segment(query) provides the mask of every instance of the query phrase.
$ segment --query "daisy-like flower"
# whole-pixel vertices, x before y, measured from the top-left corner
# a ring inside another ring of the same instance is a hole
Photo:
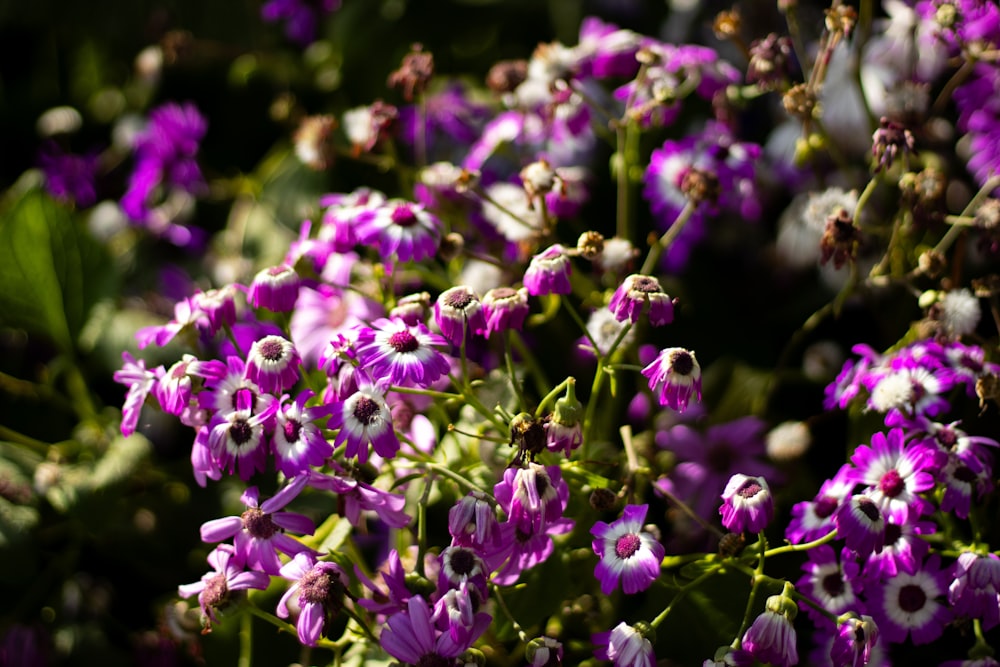
[[[383,395],[372,384],[362,382],[358,387],[356,392],[343,401],[335,403],[328,423],[328,427],[339,429],[335,442],[336,447],[346,443],[345,455],[349,458],[357,456],[359,463],[364,464],[368,459],[370,444],[382,458],[393,458],[398,451],[400,444],[393,427],[391,413]]]
[[[842,503],[835,516],[834,520],[839,537],[845,540],[846,546],[857,553],[861,557],[866,557],[873,552],[881,552],[885,538],[885,519],[877,503],[870,496],[863,494],[857,494],[852,496],[846,501]]]
[[[476,491],[472,491],[456,503],[449,511],[448,525],[453,545],[466,546],[481,550],[487,545],[495,547],[500,535],[500,528],[494,508],[483,493]]]
[[[941,395],[950,389],[952,383],[924,367],[908,366],[871,376],[877,382],[872,388],[867,407],[882,413],[899,413],[907,415],[936,415],[947,409],[949,402]]]
[[[407,326],[404,321],[381,318],[358,332],[356,352],[361,367],[366,369],[373,378],[380,381],[385,380],[392,384],[427,387],[450,370],[447,359],[436,349],[447,345],[445,339],[431,332],[422,324],[412,327]]]
[[[931,512],[931,503],[917,494],[934,487],[934,477],[923,469],[928,465],[930,450],[920,445],[906,445],[902,428],[893,428],[887,435],[877,431],[872,437],[871,446],[863,445],[857,448],[850,459],[856,467],[851,478],[858,483],[870,485],[866,493],[879,507],[885,515],[901,523]]]
[[[791,583],[786,582],[783,594],[769,597],[766,603],[765,611],[755,619],[742,638],[742,648],[750,652],[759,662],[772,664],[776,667],[788,667],[798,663],[797,636],[792,622],[797,612],[797,606],[790,596]]]
[[[469,286],[455,286],[441,293],[435,303],[433,310],[434,320],[444,337],[457,346],[461,345],[465,336],[471,333],[479,334],[486,330],[486,322],[483,306],[475,292]]]
[[[454,659],[467,649],[471,643],[457,642],[450,632],[440,632],[433,623],[431,608],[421,595],[415,595],[407,600],[406,611],[393,614],[388,618],[380,636],[382,647],[388,654],[405,663],[413,665],[454,665]]]
[[[487,577],[489,573],[489,569],[483,559],[474,549],[461,546],[452,545],[444,549],[439,557],[440,563],[440,568],[438,580],[438,591],[442,592],[459,587],[464,582],[475,588],[479,596],[479,602],[486,600],[488,590],[487,585]]]
[[[299,610],[296,626],[298,638],[301,643],[308,646],[316,646],[326,627],[339,613],[343,606],[344,595],[347,589],[348,578],[338,564],[331,562],[317,561],[313,553],[300,551],[292,560],[281,567],[280,572],[281,576],[294,582],[285,592],[280,599],[276,610],[279,617],[288,618],[290,614],[289,603],[294,602]]]
[[[854,491],[856,484],[851,478],[853,467],[845,463],[833,477],[822,484],[815,498],[811,501],[805,501],[795,504],[791,511],[792,516],[785,533],[787,539],[793,543],[803,543],[817,539],[835,529],[834,516],[841,505]]]
[[[921,569],[912,574],[903,572],[866,592],[872,615],[876,619],[880,631],[888,642],[897,643],[905,641],[908,635],[915,645],[930,643],[942,635],[945,626],[953,617],[952,611],[935,599],[945,594],[946,574],[938,568],[939,558],[933,555],[926,561]]]
[[[236,294],[247,290],[241,284],[229,284],[223,287],[196,293],[190,298],[196,309],[205,314],[209,321],[208,333],[214,335],[226,326],[233,326],[236,322]]]
[[[113,378],[116,382],[127,386],[128,390],[122,410],[121,432],[126,438],[135,432],[144,402],[156,384],[163,371],[162,366],[155,372],[146,369],[145,361],[141,359],[137,361],[128,351],[122,353],[123,367],[114,373]]]
[[[631,327],[631,323],[619,321],[610,310],[598,309],[591,312],[586,323],[586,329],[589,336],[581,338],[578,348],[589,355],[602,355],[607,356],[612,350],[612,346],[623,347],[631,345],[635,338],[635,329]]]
[[[900,572],[915,573],[930,549],[928,542],[920,536],[932,534],[936,531],[936,524],[930,521],[910,521],[898,523],[892,519],[886,519],[884,545],[881,552],[870,554],[864,564],[863,574],[866,579],[885,579],[893,577]]]
[[[254,342],[247,357],[246,378],[256,383],[263,392],[279,393],[294,386],[299,377],[300,358],[292,342],[280,336],[269,335]]]
[[[978,298],[968,289],[963,288],[950,291],[941,298],[937,303],[938,308],[936,314],[943,330],[950,338],[957,338],[974,332],[981,318],[981,311]]]
[[[837,634],[834,639],[829,655],[834,667],[863,667],[869,664],[872,656],[872,649],[876,645],[879,634],[878,627],[873,618],[867,615],[859,616],[853,613],[838,623]]]
[[[293,310],[298,296],[301,279],[292,267],[285,265],[281,265],[263,269],[255,277],[250,286],[247,296],[249,303],[255,308],[263,307],[275,312],[289,312]]]
[[[719,509],[724,527],[735,533],[746,531],[757,533],[763,530],[773,517],[774,512],[773,499],[766,481],[763,477],[754,477],[738,473],[732,476],[722,494],[723,502]]]
[[[219,469],[226,469],[231,475],[237,466],[241,479],[247,482],[255,471],[263,472],[266,467],[266,448],[264,444],[264,436],[265,426],[271,423],[278,408],[278,402],[269,396],[260,396],[258,401],[248,390],[235,393],[236,403],[235,409],[223,413],[217,412],[208,425],[208,447]],[[256,403],[262,403],[264,407],[262,411],[255,413],[251,407]]]
[[[213,543],[234,537],[236,564],[277,576],[281,567],[277,553],[280,551],[291,556],[309,550],[305,545],[285,534],[285,530],[310,536],[316,529],[311,519],[298,513],[280,511],[299,494],[308,480],[304,475],[295,478],[274,496],[263,503],[259,503],[259,493],[257,487],[249,487],[240,498],[247,508],[241,515],[211,520],[201,526],[201,537],[204,542]]]
[[[649,379],[650,390],[657,395],[660,405],[669,407],[679,412],[685,411],[693,394],[701,401],[701,368],[693,352],[683,348],[673,348],[663,349],[654,361],[642,369],[641,373]]]
[[[592,640],[595,647],[594,652],[595,657],[601,660],[611,660],[615,667],[655,667],[656,661],[652,643],[645,636],[653,631],[647,627],[638,625],[634,626],[621,622],[611,631],[594,634]]]
[[[358,222],[354,230],[359,244],[378,244],[380,256],[385,259],[395,256],[400,261],[420,261],[433,257],[437,251],[442,234],[442,223],[437,217],[424,210],[424,206],[403,200],[396,199],[388,201]]]
[[[524,285],[530,295],[536,296],[548,294],[569,294],[573,290],[570,283],[571,263],[565,248],[559,244],[555,244],[533,257],[524,275]]]
[[[332,453],[333,449],[320,430],[313,422],[331,414],[332,405],[323,405],[306,408],[305,403],[314,395],[310,390],[301,393],[295,401],[284,404],[275,414],[275,430],[272,440],[272,445],[278,469],[288,477],[292,477],[312,466],[320,467]]]
[[[208,561],[214,571],[205,574],[199,582],[178,586],[179,596],[186,598],[197,595],[204,618],[211,622],[218,622],[216,612],[224,607],[229,600],[231,592],[252,589],[264,590],[270,585],[270,577],[262,571],[245,571],[237,562],[234,548],[227,544],[221,544],[208,555]]]
[[[663,290],[658,280],[651,276],[632,274],[627,277],[615,291],[609,303],[609,308],[614,314],[618,322],[628,320],[634,323],[638,321],[643,312],[648,312],[648,319],[653,326],[661,326],[673,322],[674,312],[674,302]]]
[[[613,591],[621,580],[624,593],[630,594],[646,590],[659,576],[661,562],[665,553],[664,547],[649,533],[642,529],[649,505],[627,505],[621,518],[609,524],[598,520],[590,531],[594,537],[592,548],[599,558],[595,571],[595,577],[600,580],[602,592],[607,595]]]
[[[967,551],[960,555],[955,564],[951,582],[948,589],[948,599],[956,615],[981,620],[985,632],[1000,624],[1000,558],[993,554],[982,555]]]
[[[484,296],[482,302],[486,324],[484,336],[488,338],[494,331],[503,331],[509,329],[521,330],[525,319],[529,311],[526,288],[522,287],[516,290],[508,287],[500,287],[489,290]]]
[[[841,554],[842,558],[838,559],[837,554],[831,546],[824,544],[808,552],[809,560],[801,566],[805,574],[796,583],[796,589],[828,612],[836,614],[859,609],[860,603],[858,596],[861,589],[860,568],[852,553],[848,551]],[[826,617],[803,601],[800,605],[818,626],[822,624]]]

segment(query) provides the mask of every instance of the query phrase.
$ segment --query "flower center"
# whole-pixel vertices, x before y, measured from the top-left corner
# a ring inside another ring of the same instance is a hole
[[[648,276],[639,276],[634,281],[632,285],[633,290],[644,294],[657,293],[663,290],[657,280]]]
[[[936,440],[946,449],[950,449],[957,443],[957,434],[951,429],[947,428],[943,428],[936,433]]]
[[[763,488],[757,479],[749,479],[742,484],[737,491],[737,494],[743,498],[748,499],[752,498],[763,490]]]
[[[284,357],[284,347],[280,340],[270,337],[265,339],[258,344],[258,354],[267,361],[276,362],[280,360]]]
[[[670,358],[670,366],[673,372],[680,375],[688,375],[693,371],[694,363],[690,353],[686,351],[675,351]]]
[[[410,227],[416,225],[418,221],[417,217],[409,207],[404,206],[396,207],[390,216],[394,224],[403,227]]]
[[[627,559],[633,556],[640,548],[641,542],[639,535],[632,533],[628,533],[618,538],[615,545],[615,551],[617,556],[621,559]]]
[[[897,470],[891,469],[883,475],[879,483],[879,487],[883,494],[888,497],[893,498],[902,493],[905,488],[905,483]]]
[[[861,497],[857,503],[857,508],[873,523],[877,523],[881,518],[881,512],[872,500],[866,497]]]
[[[270,515],[257,508],[250,508],[242,513],[241,518],[243,527],[251,537],[267,540],[271,538],[275,533],[280,532],[280,528],[273,523]]]
[[[493,301],[499,301],[503,300],[508,299],[515,296],[516,292],[512,288],[506,287],[500,287],[492,290]]]
[[[300,606],[303,602],[324,605],[330,595],[332,580],[329,574],[326,570],[315,567],[305,574],[300,583],[300,595],[299,593]]]
[[[968,484],[972,484],[977,478],[976,474],[970,467],[961,464],[953,473],[953,477],[959,481]]]
[[[303,424],[297,421],[291,420],[284,424],[283,430],[286,441],[290,443],[298,442]]]
[[[907,613],[913,613],[921,610],[925,605],[927,599],[927,595],[921,587],[913,584],[909,584],[902,587],[899,592],[898,597],[898,603],[900,608]]]
[[[890,547],[898,541],[902,535],[902,531],[899,525],[891,523],[887,523],[886,526],[884,542],[885,547]]]
[[[457,310],[463,310],[471,304],[473,300],[473,295],[469,292],[465,290],[452,290],[445,296],[444,301],[446,305]]]
[[[420,342],[413,334],[405,330],[401,330],[393,333],[389,338],[388,343],[397,353],[411,353],[416,351],[420,346]]]
[[[838,500],[831,496],[825,495],[815,501],[813,510],[815,515],[820,518],[823,519],[827,518],[832,515],[837,508],[839,504]]]
[[[228,587],[226,577],[222,572],[215,575],[206,581],[205,587],[201,595],[201,599],[205,607],[212,607],[217,608],[222,606],[225,602],[228,596]]]
[[[229,437],[235,445],[241,446],[249,442],[253,436],[253,428],[245,418],[239,418],[233,422],[229,428]]]
[[[477,566],[475,553],[467,549],[456,549],[451,552],[449,559],[449,565],[453,572],[460,577],[464,575],[467,576],[472,574]]]
[[[843,594],[845,590],[845,586],[841,574],[839,572],[829,574],[822,579],[822,587],[825,592],[832,597],[836,598]]]
[[[368,426],[375,422],[380,412],[380,407],[376,401],[366,396],[361,396],[356,403],[353,414],[356,420],[362,424]]]

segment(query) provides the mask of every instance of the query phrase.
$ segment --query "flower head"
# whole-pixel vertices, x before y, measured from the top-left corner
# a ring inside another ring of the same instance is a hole
[[[742,647],[751,653],[760,663],[769,663],[778,667],[788,667],[798,663],[797,636],[792,621],[795,615],[795,603],[784,594],[768,597],[765,611],[755,619],[742,638]],[[792,586],[786,582],[786,590]]]
[[[500,287],[489,290],[482,299],[483,308],[486,321],[486,326],[484,335],[488,338],[493,332],[511,329],[520,330],[529,311],[527,298],[528,294],[527,290],[523,287],[516,290],[508,287]]]
[[[602,660],[611,660],[615,667],[655,667],[656,661],[652,644],[640,630],[646,628],[638,628],[622,622],[610,631],[596,634],[591,638],[595,646],[594,656]]]
[[[357,456],[359,463],[367,463],[370,444],[382,458],[392,458],[398,452],[400,445],[393,426],[391,412],[382,393],[369,383],[363,383],[358,386],[357,391],[346,399],[335,404],[328,423],[329,427],[340,429],[335,440],[335,447],[346,443],[345,456],[350,457]]]
[[[374,210],[371,214],[360,219],[355,228],[358,242],[365,244],[378,244],[379,252],[383,259],[387,260],[394,256],[400,261],[420,261],[433,257],[437,250],[442,234],[442,223],[437,217],[424,210],[423,206],[402,200],[390,200]]]
[[[293,387],[299,378],[300,359],[293,343],[281,336],[269,335],[253,343],[247,358],[246,371],[246,378],[257,384],[265,392],[279,393]]]
[[[833,663],[834,667],[863,667],[869,664],[873,648],[877,642],[879,634],[878,627],[871,616],[864,615],[859,618],[856,614],[852,614],[838,624],[837,633],[830,651],[830,658]]]
[[[280,265],[264,269],[257,274],[251,284],[247,297],[251,305],[255,308],[263,307],[275,312],[288,312],[293,310],[299,294],[300,278],[293,268],[287,265]]]
[[[740,533],[744,531],[758,533],[770,522],[774,514],[773,499],[766,481],[763,477],[754,477],[736,473],[731,478],[722,494],[723,502],[719,509],[722,519],[722,524],[731,532]]]
[[[862,557],[866,557],[873,552],[879,553],[883,548],[885,537],[885,519],[877,503],[870,496],[863,494],[857,494],[850,497],[847,501],[842,503],[835,516],[834,520],[839,537],[845,540],[846,546],[856,552]]]
[[[663,290],[659,282],[655,277],[635,274],[631,274],[623,282],[615,291],[609,304],[610,310],[614,313],[617,320],[622,321],[628,320],[634,323],[638,321],[643,312],[647,312],[650,323],[654,326],[666,325],[673,321],[674,311],[674,303]]]
[[[681,412],[686,410],[692,395],[696,395],[697,400],[701,400],[701,369],[693,352],[685,349],[676,347],[664,349],[653,362],[642,369],[641,373],[648,378],[651,391],[656,394],[660,404]]]
[[[450,370],[446,358],[436,349],[446,345],[446,341],[440,336],[433,334],[422,323],[412,327],[398,319],[392,320],[381,318],[372,323],[371,327],[363,327],[357,334],[357,354],[360,364],[374,379],[394,384],[427,387]]]
[[[533,257],[524,275],[524,285],[528,293],[535,296],[549,294],[569,294],[572,290],[570,282],[571,264],[565,248],[559,244],[555,244]]]
[[[227,544],[221,544],[209,554],[208,561],[214,571],[205,574],[199,582],[178,586],[179,596],[186,598],[197,594],[203,616],[211,622],[218,622],[216,612],[225,606],[230,599],[230,592],[252,589],[264,590],[270,585],[270,577],[262,571],[244,571],[242,566],[237,563],[234,547]]]
[[[434,320],[444,337],[457,346],[461,345],[465,336],[474,333],[483,333],[486,329],[486,321],[484,313],[484,308],[478,297],[470,287],[464,286],[455,286],[441,293],[435,303],[433,311]]]
[[[346,575],[338,564],[331,562],[317,562],[315,556],[309,552],[300,552],[280,569],[281,576],[294,582],[284,593],[278,603],[277,612],[279,617],[286,618],[290,615],[289,603],[294,602],[300,611],[296,625],[298,638],[303,645],[315,646],[324,634],[326,625],[338,615],[343,605],[343,599],[349,582]]]
[[[595,569],[595,576],[600,580],[602,592],[606,595],[611,593],[621,580],[624,593],[631,594],[647,589],[659,576],[661,562],[665,553],[664,547],[649,533],[642,529],[649,505],[627,505],[621,518],[609,524],[598,520],[591,529],[591,534],[595,536],[591,546],[600,559]]]

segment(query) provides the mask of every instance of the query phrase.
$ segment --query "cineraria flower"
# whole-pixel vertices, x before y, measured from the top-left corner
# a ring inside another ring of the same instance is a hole
[[[486,630],[492,621],[492,617],[487,613],[474,611],[482,605],[483,599],[480,592],[466,581],[463,581],[455,587],[444,592],[434,605],[432,620],[438,629],[449,634],[457,644],[468,646]],[[485,577],[482,584],[485,586]]]
[[[414,594],[407,586],[407,577],[397,550],[391,548],[384,564],[379,568],[381,577],[386,586],[385,590],[380,589],[361,569],[358,565],[354,565],[354,570],[359,580],[364,587],[371,591],[371,595],[358,598],[357,603],[362,607],[376,614],[387,614],[403,612],[406,608],[407,602]]]
[[[235,396],[236,404],[232,410],[225,412],[217,412],[207,426],[209,450],[219,469],[226,469],[231,475],[237,464],[240,478],[246,482],[256,471],[263,472],[266,467],[266,448],[264,442],[265,425],[269,424],[278,408],[278,402],[272,397],[267,395],[255,397],[250,390],[237,391]],[[252,406],[259,400],[264,404],[264,410],[255,414]]]
[[[593,655],[600,660],[611,660],[615,667],[655,667],[656,661],[652,643],[645,636],[652,630],[638,625],[634,626],[621,622],[611,631],[599,633],[592,636],[592,641],[595,647]]]
[[[208,556],[208,561],[214,571],[204,574],[200,582],[178,586],[179,596],[186,598],[197,594],[203,617],[212,623],[219,622],[216,614],[229,600],[230,592],[251,589],[266,590],[270,583],[270,577],[262,571],[244,571],[242,566],[237,564],[233,546],[226,544],[220,544]]]
[[[859,565],[850,552],[845,550],[838,559],[837,554],[830,545],[824,544],[808,552],[808,561],[801,566],[805,574],[796,583],[796,589],[829,613],[838,614],[861,608],[858,596],[862,588]],[[827,618],[817,611],[809,604],[802,602],[800,606],[818,626]]]
[[[192,394],[192,385],[191,376],[205,376],[202,368],[204,364],[192,355],[186,353],[180,361],[176,362],[173,366],[160,376],[156,384],[153,388],[153,392],[164,411],[179,417],[188,408]]]
[[[527,532],[510,520],[501,524],[501,535],[498,549],[489,551],[486,555],[486,561],[494,572],[491,581],[502,586],[509,586],[515,584],[522,573],[546,561],[554,551],[554,542],[550,536],[569,532],[574,527],[574,520],[561,518],[556,521],[547,523],[543,532],[535,533]]]
[[[660,405],[669,407],[679,412],[686,410],[692,395],[701,401],[701,369],[693,352],[685,349],[676,347],[662,350],[654,361],[642,369],[641,373],[649,379],[650,390],[657,395]]]
[[[407,526],[412,520],[405,510],[406,500],[404,496],[386,491],[373,486],[350,475],[334,461],[328,461],[327,466],[335,471],[335,475],[328,475],[311,470],[306,473],[309,485],[315,488],[338,493],[343,503],[341,514],[352,526],[362,525],[362,512],[373,511],[378,519],[389,527],[400,528]]]
[[[357,243],[355,228],[358,222],[372,216],[386,201],[385,195],[378,191],[362,187],[348,194],[328,194],[320,197],[320,204],[324,209],[317,240],[328,243],[332,252],[345,253],[350,252]]]
[[[944,627],[952,618],[952,611],[934,599],[944,594],[946,574],[938,568],[939,559],[936,555],[929,558],[920,570],[912,574],[902,572],[883,582],[873,583],[873,587],[866,594],[872,615],[877,621],[880,632],[888,642],[897,643],[905,641],[908,635],[915,646],[935,641],[943,633]]]
[[[525,272],[523,282],[529,294],[535,296],[550,294],[569,294],[573,291],[570,283],[571,265],[570,260],[565,248],[559,244],[554,244],[541,253],[534,256]]]
[[[934,477],[925,470],[929,451],[921,445],[906,445],[902,429],[894,428],[886,435],[878,431],[871,437],[871,446],[865,445],[858,446],[850,460],[857,467],[850,475],[855,482],[869,485],[867,495],[878,505],[884,515],[902,523],[930,512],[931,503],[917,494],[934,487]]]
[[[525,658],[529,663],[528,667],[548,667],[562,664],[564,653],[562,643],[552,638],[546,636],[533,639],[528,643],[525,649]]]
[[[863,575],[866,579],[885,579],[893,577],[900,572],[915,573],[930,549],[928,541],[920,536],[936,533],[936,525],[930,521],[910,521],[899,523],[892,519],[886,519],[884,545],[881,552],[870,554],[864,564]]]
[[[391,615],[387,620],[380,636],[380,642],[384,650],[393,657],[405,663],[413,665],[434,665],[449,666],[454,665],[454,659],[464,652],[475,638],[467,643],[456,641],[451,633],[438,631],[433,624],[431,609],[421,595],[415,595],[407,600],[406,611]]]
[[[162,367],[158,368],[157,372],[146,370],[145,361],[141,359],[137,361],[125,350],[122,354],[123,362],[123,367],[113,374],[114,381],[127,386],[128,390],[122,409],[122,419],[120,428],[122,435],[128,437],[135,432],[144,402],[156,384],[159,377],[163,371]]]
[[[209,321],[208,333],[213,336],[226,326],[232,327],[236,322],[236,294],[247,289],[243,286],[238,284],[229,284],[223,287],[195,293],[191,298],[191,302],[196,310],[206,315]]]
[[[422,205],[395,198],[386,202],[366,216],[358,220],[354,230],[359,244],[378,244],[380,255],[385,261],[394,256],[400,261],[422,261],[435,255],[442,236],[442,223],[437,217],[424,210]]]
[[[304,475],[293,479],[274,496],[260,505],[257,487],[249,487],[241,496],[241,500],[248,508],[240,515],[211,520],[201,526],[201,537],[204,542],[218,542],[228,538],[234,538],[236,564],[277,576],[281,567],[277,553],[280,551],[291,556],[309,550],[305,545],[285,534],[286,530],[299,534],[310,535],[316,530],[313,521],[302,514],[280,511],[299,494],[308,480]]]
[[[296,624],[297,633],[300,643],[309,646],[316,646],[320,638],[324,635],[327,624],[336,618],[343,606],[343,600],[349,582],[347,576],[338,564],[332,562],[316,561],[315,555],[310,552],[300,552],[289,562],[280,568],[280,575],[294,582],[285,592],[280,599],[276,610],[279,617],[286,618],[290,615],[289,602],[295,602],[300,610]]]
[[[442,593],[448,590],[457,588],[465,582],[474,587],[479,596],[477,603],[485,600],[488,594],[487,577],[490,572],[484,560],[474,549],[461,546],[451,545],[443,550],[439,557],[440,567],[438,579],[438,591]]]
[[[545,532],[545,525],[560,520],[568,502],[569,492],[568,485],[562,478],[560,466],[556,465],[547,467],[534,463],[529,463],[523,468],[508,468],[504,470],[503,480],[494,486],[494,496],[508,517],[508,521],[527,534],[539,534]]]
[[[246,378],[255,383],[265,392],[279,393],[293,387],[299,378],[300,358],[292,342],[280,336],[270,335],[254,342],[247,357]]]
[[[486,331],[486,322],[483,305],[472,289],[466,286],[455,286],[441,293],[435,303],[433,311],[434,320],[444,337],[456,346],[460,346],[467,335],[471,333],[479,334]]]
[[[484,336],[488,339],[494,331],[504,331],[510,329],[521,330],[525,319],[529,311],[527,290],[523,287],[516,290],[506,287],[500,287],[489,290],[482,299],[483,310],[486,321]]]
[[[297,302],[289,324],[291,338],[304,363],[311,367],[319,364],[322,356],[333,340],[342,335],[353,337],[356,327],[384,315],[384,308],[377,302],[352,289],[341,289],[321,282],[314,287],[304,286],[300,288]]]
[[[311,466],[321,467],[326,459],[333,453],[333,449],[320,430],[313,422],[331,414],[333,406],[328,404],[306,408],[305,404],[313,395],[312,391],[301,392],[294,402],[286,402],[287,397],[283,397],[282,406],[275,414],[275,430],[272,440],[272,445],[278,470],[288,477],[292,477],[306,470]]]
[[[797,636],[792,622],[797,612],[796,604],[790,597],[791,584],[786,582],[783,594],[769,597],[764,611],[755,619],[742,638],[742,648],[750,652],[760,663],[769,663],[777,667],[788,667],[798,663]]]
[[[763,477],[753,477],[739,473],[733,475],[722,494],[723,502],[719,509],[724,527],[731,532],[740,533],[746,531],[757,533],[763,530],[773,517],[774,512],[773,499],[766,481]]]
[[[835,529],[834,516],[844,500],[852,494],[857,484],[851,479],[853,467],[845,463],[832,478],[823,482],[814,500],[796,503],[791,510],[792,517],[785,532],[786,539],[793,543],[803,543],[815,540]]]
[[[390,410],[381,392],[370,383],[360,382],[356,392],[346,399],[334,404],[328,424],[329,428],[339,429],[335,442],[336,447],[346,443],[345,456],[349,458],[357,455],[359,463],[364,464],[368,459],[370,444],[382,458],[393,458],[401,446],[394,430]]]
[[[371,327],[364,327],[357,334],[357,354],[360,365],[375,379],[398,385],[413,385],[419,387],[427,387],[450,370],[449,362],[436,348],[446,346],[445,338],[431,333],[423,323],[411,328],[402,321],[380,318],[372,323]]]
[[[529,241],[542,231],[545,222],[538,207],[532,208],[521,186],[505,182],[498,182],[490,185],[485,190],[488,198],[482,204],[482,217],[510,242]],[[470,166],[467,159],[465,165]]]
[[[899,413],[907,415],[920,415],[935,416],[948,408],[948,401],[941,395],[951,388],[952,383],[936,375],[926,368],[909,366],[890,370],[882,374],[873,374],[870,378],[876,382],[872,388],[867,407],[882,413]]]
[[[594,538],[592,548],[599,558],[595,571],[595,577],[600,580],[602,592],[607,595],[613,591],[621,580],[624,593],[630,594],[646,590],[659,576],[661,562],[665,553],[664,547],[649,533],[642,529],[649,505],[626,505],[621,518],[609,524],[598,520],[590,530]]]
[[[951,582],[948,589],[948,601],[957,616],[982,620],[983,631],[988,631],[1000,623],[1000,558],[991,553],[983,555],[967,551],[960,554],[955,564]]]
[[[448,528],[452,538],[452,544],[471,547],[482,550],[487,546],[495,547],[500,535],[500,528],[493,505],[487,499],[484,493],[472,491],[457,502],[449,511]]]
[[[623,282],[615,291],[609,303],[609,308],[614,314],[618,321],[629,320],[634,323],[638,321],[642,313],[648,308],[648,317],[651,325],[658,326],[668,324],[673,321],[674,311],[674,302],[663,290],[658,280],[651,276],[632,274],[626,278]]]
[[[287,265],[279,265],[262,270],[255,277],[249,289],[247,296],[249,302],[255,308],[263,307],[275,312],[289,312],[294,310],[301,282],[300,278],[293,268]]]
[[[973,496],[980,502],[993,486],[991,479],[992,467],[987,463],[977,460],[976,464],[970,465],[968,458],[949,452],[947,464],[943,467],[938,475],[938,480],[944,488],[944,493],[939,508],[943,512],[953,512],[960,518],[964,519],[968,518]]]
[[[874,552],[878,553],[882,550],[885,538],[885,519],[877,504],[866,494],[857,494],[850,497],[847,501],[842,503],[836,514],[834,520],[839,537],[845,540],[846,546],[863,558]]]
[[[838,623],[837,634],[833,642],[829,655],[834,667],[863,667],[869,664],[872,656],[872,649],[876,645],[879,634],[878,627],[871,616],[853,614]]]

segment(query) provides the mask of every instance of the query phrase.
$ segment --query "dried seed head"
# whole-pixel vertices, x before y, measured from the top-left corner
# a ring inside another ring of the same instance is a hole
[[[721,40],[731,39],[738,36],[741,28],[741,17],[738,11],[735,9],[722,11],[717,14],[713,22],[713,30],[717,38]]]
[[[594,489],[591,493],[589,499],[591,507],[598,511],[604,512],[613,509],[617,503],[617,495],[609,489],[603,487]]]
[[[782,99],[782,103],[787,113],[795,118],[802,120],[808,120],[812,118],[817,104],[817,98],[815,92],[805,84],[803,83],[794,86],[785,93]]]
[[[765,90],[774,90],[780,88],[790,77],[792,46],[790,38],[772,33],[766,37],[753,42],[750,47],[750,56],[746,78],[748,82],[757,84],[761,88]]]
[[[486,84],[494,93],[504,94],[513,92],[527,77],[528,64],[526,60],[509,60],[496,63],[489,71],[486,78]]]
[[[400,68],[389,75],[387,85],[393,88],[402,88],[404,99],[408,102],[412,101],[415,95],[423,94],[434,72],[434,62],[432,53],[423,51],[422,44],[416,43],[411,46],[411,51],[404,57]]]
[[[825,230],[820,242],[821,250],[821,264],[826,264],[832,257],[835,268],[839,269],[848,261],[853,261],[856,257],[861,238],[860,230],[854,226],[852,217],[846,209],[841,208],[838,212],[828,217]]]
[[[604,239],[603,235],[595,231],[587,231],[580,235],[577,244],[577,250],[580,256],[588,260],[593,260],[603,252],[604,246]]]
[[[690,201],[696,204],[707,203],[713,204],[717,202],[721,191],[718,175],[698,168],[691,168],[681,177],[680,189]]]

